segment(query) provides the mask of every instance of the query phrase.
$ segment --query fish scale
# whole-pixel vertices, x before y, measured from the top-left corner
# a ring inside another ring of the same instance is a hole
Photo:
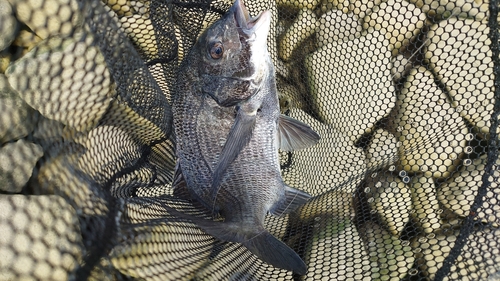
[[[281,215],[291,212],[308,200],[310,195],[286,185],[281,176],[278,149],[293,150],[309,147],[318,142],[320,136],[305,124],[280,114],[274,67],[267,51],[267,37],[270,26],[271,13],[267,11],[255,18],[250,17],[242,1],[237,0],[228,12],[202,34],[182,64],[177,78],[176,93],[173,100],[174,128],[177,142],[176,153],[178,157],[174,182],[174,194],[185,195],[203,206],[215,216],[223,216],[224,221],[210,221],[169,209],[170,213],[190,220],[206,232],[224,241],[240,243],[262,260],[274,266],[302,274],[306,274],[306,266],[300,257],[286,245],[263,228],[266,214]]]

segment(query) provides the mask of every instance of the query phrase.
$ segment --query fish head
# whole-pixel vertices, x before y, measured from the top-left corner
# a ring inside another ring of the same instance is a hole
[[[198,72],[203,78],[204,88],[218,103],[227,106],[233,105],[250,97],[262,84],[273,68],[267,49],[267,39],[270,28],[271,13],[267,10],[251,18],[242,0],[237,0],[224,16],[205,31],[198,40],[194,49],[200,59],[196,60]],[[229,96],[232,92],[236,96]]]

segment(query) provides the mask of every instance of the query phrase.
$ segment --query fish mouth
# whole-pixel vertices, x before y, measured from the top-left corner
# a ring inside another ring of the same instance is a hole
[[[270,11],[261,12],[258,16],[254,17],[250,17],[249,13],[244,4],[243,0],[236,0],[232,8],[234,11],[234,15],[237,25],[241,30],[244,34],[250,35],[259,32],[264,28],[268,30],[266,30],[266,36],[270,26],[271,15]]]

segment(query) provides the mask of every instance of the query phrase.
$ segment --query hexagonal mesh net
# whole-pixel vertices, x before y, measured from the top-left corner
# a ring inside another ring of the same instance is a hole
[[[179,179],[176,169],[178,144],[174,100],[185,93],[176,86],[178,74],[189,70],[182,63],[203,31],[224,15],[233,4],[233,0],[0,0],[0,280],[483,280],[500,280],[500,195],[499,120],[500,106],[499,73],[498,1],[473,0],[355,0],[333,1],[303,0],[246,0],[244,4],[252,17],[267,9],[271,16],[267,47],[275,69],[274,77],[281,114],[306,123],[322,137],[315,145],[299,150],[285,151],[273,146],[284,183],[312,196],[282,216],[267,214],[262,227],[296,253],[308,268],[306,274],[273,266],[243,244],[209,235],[201,222],[219,224],[232,212],[217,213],[173,188],[178,180],[190,183],[189,175]],[[240,111],[239,105],[226,105],[229,111]],[[254,180],[257,176],[248,172],[243,179]],[[222,185],[221,195],[229,188],[247,188]],[[273,182],[264,180],[262,192]],[[230,137],[220,132],[222,143]],[[246,162],[237,160],[228,166]]]

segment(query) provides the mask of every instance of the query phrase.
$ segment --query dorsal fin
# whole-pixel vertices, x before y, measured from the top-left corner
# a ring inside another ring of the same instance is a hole
[[[306,124],[288,116],[284,115],[280,115],[278,126],[278,142],[281,150],[287,151],[291,151],[303,149],[310,147],[314,145],[319,141],[320,137],[311,127]]]

